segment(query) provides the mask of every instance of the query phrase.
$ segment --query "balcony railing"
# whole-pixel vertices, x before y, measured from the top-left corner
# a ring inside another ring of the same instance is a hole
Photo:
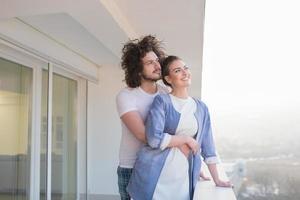
[[[230,188],[216,187],[213,181],[214,180],[208,181],[199,180],[196,186],[194,197],[193,199],[196,200],[237,200],[233,190],[234,189]],[[220,178],[224,180],[228,180],[228,178],[222,166],[218,164],[218,169]],[[209,175],[208,168],[207,170],[206,166],[203,168],[205,175]]]

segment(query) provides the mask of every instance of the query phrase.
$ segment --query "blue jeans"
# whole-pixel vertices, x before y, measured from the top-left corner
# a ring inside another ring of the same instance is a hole
[[[130,177],[132,173],[133,168],[126,168],[118,167],[117,171],[118,177],[118,183],[119,191],[121,199],[122,200],[130,200],[130,197],[126,190],[127,186],[129,182]]]

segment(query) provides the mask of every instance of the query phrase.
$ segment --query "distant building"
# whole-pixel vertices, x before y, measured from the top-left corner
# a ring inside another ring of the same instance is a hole
[[[238,194],[245,179],[246,175],[246,164],[244,160],[237,160],[236,162],[232,163],[223,163],[224,169],[230,180],[233,184],[234,186],[233,191],[234,189],[235,194]]]

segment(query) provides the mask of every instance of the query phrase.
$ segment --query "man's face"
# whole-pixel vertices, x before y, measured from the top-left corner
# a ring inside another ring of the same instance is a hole
[[[143,68],[142,75],[142,79],[145,80],[152,81],[156,81],[160,79],[161,77],[161,67],[157,55],[152,51],[147,53],[146,54],[142,59]]]

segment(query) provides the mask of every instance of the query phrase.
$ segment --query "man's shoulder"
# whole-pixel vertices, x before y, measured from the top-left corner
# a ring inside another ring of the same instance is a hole
[[[126,87],[124,88],[123,88],[117,93],[116,98],[118,102],[126,101],[128,100],[133,101],[136,95],[137,88],[134,88]]]
[[[136,88],[131,88],[127,87],[120,90],[116,97],[116,103],[118,112],[120,117],[127,112],[135,110],[137,110],[136,104],[137,100],[137,98],[135,94]]]
[[[118,92],[120,93],[124,93],[122,92],[129,93],[136,91],[138,88],[136,87],[137,88],[125,87],[123,88]]]
[[[162,83],[158,82],[157,85],[157,86],[159,93],[164,94],[165,94],[169,93],[171,89],[167,86]]]
[[[157,102],[164,103],[162,104],[170,103],[170,100],[169,93],[159,93],[159,94],[155,96],[154,101]]]
[[[126,87],[122,88],[118,93],[117,96],[124,95],[130,95],[134,94],[137,90],[137,88]]]

